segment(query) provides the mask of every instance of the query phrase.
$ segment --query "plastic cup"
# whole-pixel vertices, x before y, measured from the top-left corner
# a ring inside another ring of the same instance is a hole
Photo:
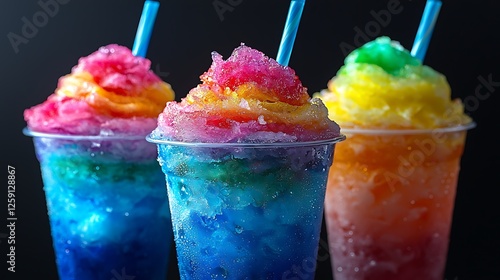
[[[171,245],[173,238],[164,176],[157,164],[156,146],[144,140],[145,135],[124,137],[116,136],[75,136],[39,133],[25,129],[24,134],[33,137],[35,152],[40,164],[58,272],[60,280],[75,279],[87,280],[138,279],[165,280],[166,276]]]
[[[336,147],[336,158],[329,175],[325,206],[325,216],[334,277],[337,280],[371,279],[442,280],[444,275],[455,196],[462,153],[464,148],[467,130],[476,126],[472,122],[470,125],[429,130],[376,130],[342,129],[348,140]]]
[[[160,164],[166,177],[179,270],[181,279],[296,279],[314,279],[328,172],[332,162],[335,144],[343,140],[342,136],[335,139],[315,142],[259,144],[227,143],[191,143],[171,142],[149,137],[149,141],[157,144]]]

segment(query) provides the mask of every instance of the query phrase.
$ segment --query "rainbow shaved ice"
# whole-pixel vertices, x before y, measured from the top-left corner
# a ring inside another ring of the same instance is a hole
[[[413,128],[422,129],[456,126],[470,123],[471,119],[465,114],[462,102],[458,99],[452,99],[450,87],[444,75],[425,65],[415,58],[397,42],[387,37],[381,37],[364,45],[347,56],[344,64],[337,73],[328,83],[328,88],[312,96],[320,97],[328,108],[330,117],[335,119],[344,128],[372,128],[405,129]]]
[[[328,118],[328,112],[321,100],[311,98],[292,69],[280,65],[260,52],[242,44],[225,60],[216,52],[212,53],[213,64],[201,77],[202,83],[191,90],[181,102],[169,102],[158,118],[158,127],[149,136],[150,141],[158,144],[159,161],[166,178],[181,279],[296,279],[313,279],[320,234],[327,175],[333,159],[334,143],[343,140],[337,124]]]
[[[147,134],[155,127],[158,114],[163,110],[165,103],[174,99],[174,93],[170,85],[164,82],[150,70],[150,60],[134,56],[128,48],[115,44],[111,44],[100,48],[89,56],[80,58],[78,64],[72,69],[71,73],[60,78],[55,92],[43,103],[26,110],[24,115],[30,129],[38,132],[80,135],[98,135],[121,134],[130,135]]]
[[[334,122],[329,120],[327,110],[319,98],[311,99],[293,69],[282,66],[262,53],[247,46],[242,45],[233,51],[232,55],[226,61],[216,52],[212,53],[213,62],[209,70],[201,76],[202,84],[192,89],[180,103],[169,102],[159,117],[158,127],[154,133],[157,137],[184,142],[206,142],[210,143],[231,142],[241,142],[252,143],[312,141],[339,137],[339,126]]]
[[[328,88],[313,96],[322,98],[329,110],[330,117],[336,119],[349,139],[338,145],[335,151],[335,161],[330,171],[325,202],[325,214],[334,278],[340,280],[369,279],[442,280],[444,275],[456,188],[467,129],[474,127],[471,118],[465,114],[462,102],[458,99],[452,99],[450,87],[445,76],[415,58],[397,42],[387,37],[381,37],[358,48],[346,57],[345,63],[328,84]]]
[[[164,176],[156,161],[157,154],[155,146],[145,141],[145,137],[156,125],[157,117],[167,102],[174,98],[173,90],[150,70],[150,60],[140,57],[135,57],[129,49],[115,44],[104,46],[87,57],[82,57],[69,74],[60,78],[56,90],[42,103],[26,110],[24,116],[29,128],[24,132],[33,138],[37,157],[40,163],[57,266],[60,279],[109,280],[125,273],[141,279],[165,280],[172,235],[169,208]]]

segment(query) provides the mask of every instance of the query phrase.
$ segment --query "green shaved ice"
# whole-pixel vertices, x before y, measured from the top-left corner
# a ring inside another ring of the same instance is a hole
[[[345,65],[355,64],[355,63],[376,65],[382,68],[386,72],[394,76],[403,76],[409,73],[408,71],[404,71],[407,66],[422,66],[421,62],[416,58],[415,58],[397,42],[392,40],[388,37],[380,37],[366,44],[355,50],[346,57],[345,61]],[[345,69],[341,69],[341,71]]]
[[[93,182],[98,183],[128,182],[133,182],[139,180],[157,180],[159,172],[159,168],[156,161],[142,162],[118,162],[114,161],[110,162],[106,161],[99,162],[94,159],[87,159],[80,157],[68,158],[64,156],[60,157],[52,156],[49,162],[51,172],[53,177],[66,182],[73,182],[76,184],[69,184],[78,187],[90,186]],[[80,183],[85,181],[89,183]]]
[[[252,186],[256,179],[256,173],[258,173],[259,178],[265,178],[267,181],[269,186],[277,186],[281,182],[291,183],[289,178],[293,178],[296,173],[289,169],[279,166],[275,167],[267,166],[261,170],[255,170],[255,166],[252,166],[252,163],[246,159],[240,159],[234,158],[221,161],[203,162],[198,162],[195,164],[190,165],[196,168],[187,168],[188,164],[184,163],[181,163],[175,167],[175,173],[179,176],[199,178],[203,178],[203,180],[215,182],[220,182],[232,187],[247,187],[248,185]]]
[[[244,207],[250,204],[260,207],[268,201],[281,195],[285,190],[292,189],[296,182],[302,181],[302,173],[291,170],[289,166],[270,164],[253,160],[243,159],[228,157],[221,161],[204,161],[188,162],[180,161],[165,168],[168,177],[170,177],[170,186],[174,196],[180,197],[187,201],[196,201],[197,207],[204,207],[205,204],[222,203],[231,207]],[[211,201],[206,203],[202,202],[204,199]],[[203,186],[200,188],[192,186]]]
[[[281,183],[284,182],[291,183],[289,178],[294,178],[295,173],[288,169],[280,166],[272,167],[269,166],[263,170],[257,171],[253,170],[248,160],[244,159],[232,159],[227,161],[210,163],[202,170],[207,170],[206,177],[209,180],[214,180],[226,183],[233,186],[244,186],[253,185],[257,178],[261,178],[264,184],[274,191],[279,191],[283,187]],[[256,172],[259,177],[257,177]]]

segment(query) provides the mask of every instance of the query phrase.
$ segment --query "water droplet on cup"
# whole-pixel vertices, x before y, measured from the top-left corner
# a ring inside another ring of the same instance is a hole
[[[228,274],[227,270],[220,266],[213,269],[212,268],[211,278],[214,279],[226,279]]]
[[[241,234],[243,231],[243,227],[239,226],[236,226],[235,229],[236,233]]]

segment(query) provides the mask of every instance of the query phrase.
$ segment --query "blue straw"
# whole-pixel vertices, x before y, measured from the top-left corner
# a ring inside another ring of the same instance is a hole
[[[283,66],[288,66],[293,46],[298,28],[303,9],[306,0],[292,0],[290,4],[285,26],[280,44],[276,61]]]
[[[412,56],[416,57],[422,61],[424,60],[429,43],[431,38],[438,15],[442,4],[442,2],[438,0],[427,0],[423,15],[417,32],[411,52]]]
[[[148,47],[152,32],[153,27],[158,10],[160,3],[156,1],[151,1],[147,0],[144,4],[141,17],[136,34],[133,47],[132,52],[135,56],[145,57],[147,52]]]

